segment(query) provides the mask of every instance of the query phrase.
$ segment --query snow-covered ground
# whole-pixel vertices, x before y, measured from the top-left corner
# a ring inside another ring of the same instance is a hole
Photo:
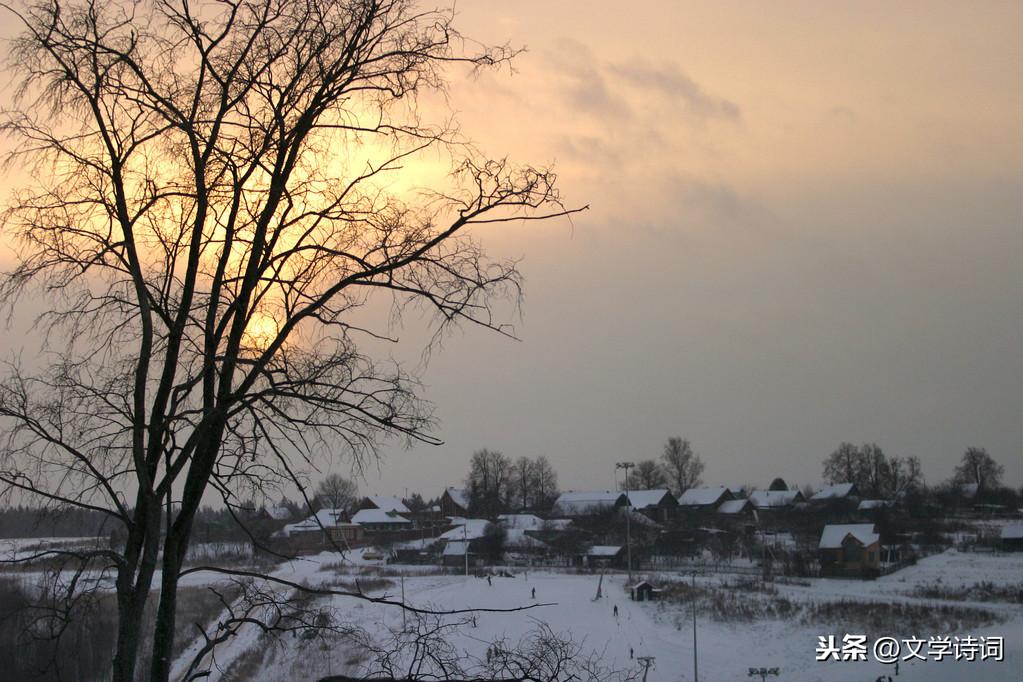
[[[585,652],[600,652],[606,665],[621,669],[635,668],[639,656],[656,658],[647,680],[693,680],[693,632],[687,604],[630,601],[625,593],[625,575],[605,575],[601,599],[595,599],[600,576],[518,570],[516,577],[486,579],[447,575],[422,575],[423,567],[408,567],[404,593],[412,605],[447,610],[466,608],[505,609],[536,605],[528,610],[509,613],[479,613],[472,623],[448,632],[448,641],[464,655],[483,659],[491,642],[503,638],[515,642],[542,623],[581,644]],[[858,634],[855,628],[844,630],[769,617],[751,622],[725,623],[697,615],[697,649],[700,680],[747,680],[749,667],[777,667],[781,675],[768,679],[840,682],[871,681],[890,674],[896,682],[982,682],[1023,679],[1023,604],[1001,602],[963,605],[991,609],[1003,622],[962,632],[926,632],[895,624],[885,633],[897,639],[939,636],[1003,636],[1005,661],[903,662],[897,678],[893,667],[876,662],[868,655],[868,662],[816,662],[818,636]],[[951,551],[876,581],[812,580],[808,584],[778,585],[778,595],[796,601],[832,602],[857,600],[868,610],[873,603],[937,604],[912,595],[916,586],[936,584],[969,586],[982,580],[1009,587],[1023,587],[1023,555],[964,554]],[[267,682],[316,678],[329,673],[364,673],[365,655],[350,645],[303,644],[297,638],[268,653],[254,630],[238,637],[217,653],[219,671],[227,671],[245,657],[258,659],[256,679]],[[401,609],[335,596],[323,601],[348,621],[382,637],[403,625]],[[316,585],[339,580],[337,555],[324,554],[282,565],[276,573],[280,578]],[[373,564],[354,553],[346,562],[354,566]],[[215,670],[211,680],[240,679]],[[700,577],[701,585],[712,586],[718,578]],[[386,592],[397,598],[399,588],[392,586]]]

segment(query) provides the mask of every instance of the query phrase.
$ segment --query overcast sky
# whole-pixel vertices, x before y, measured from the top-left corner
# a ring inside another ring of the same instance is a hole
[[[546,455],[558,470],[562,489],[611,486],[615,461],[656,457],[669,435],[688,437],[705,462],[707,483],[766,485],[776,475],[792,483],[820,483],[822,461],[841,441],[876,442],[889,454],[920,456],[929,483],[946,479],[967,445],[984,447],[1005,466],[1007,483],[1023,485],[1023,61],[1023,3],[750,2],[472,0],[460,2],[458,26],[471,38],[529,48],[508,71],[453,84],[448,98],[466,134],[491,156],[556,165],[567,203],[592,207],[572,222],[495,227],[478,235],[493,255],[521,257],[527,295],[515,342],[473,329],[449,338],[422,375],[440,422],[441,447],[391,448],[362,486],[366,492],[439,494],[445,485],[461,484],[472,451],[486,446],[514,457]]]

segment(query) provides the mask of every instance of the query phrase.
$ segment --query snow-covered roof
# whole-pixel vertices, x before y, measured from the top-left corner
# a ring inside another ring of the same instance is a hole
[[[1009,524],[1001,527],[1000,536],[1003,539],[1023,539],[1023,524]]]
[[[812,496],[810,500],[817,501],[844,498],[852,494],[854,487],[854,483],[843,483],[828,486],[822,489]]]
[[[964,498],[972,498],[976,497],[979,490],[979,485],[976,483],[959,484],[959,492]]]
[[[547,545],[543,542],[527,534],[526,529],[520,528],[510,528],[506,530],[505,546],[515,548],[545,548]]]
[[[862,500],[856,508],[861,511],[879,509],[891,506],[891,502],[884,500]]]
[[[286,525],[279,531],[280,535],[287,536],[293,533],[317,531],[344,524],[345,510],[338,508],[327,508],[319,510],[317,513],[298,522]]]
[[[866,547],[879,541],[879,536],[875,531],[874,524],[828,524],[822,532],[819,544],[819,549],[839,549],[846,538],[851,535]]]
[[[369,496],[365,498],[377,509],[384,511],[394,511],[400,513],[409,513],[410,511],[400,499],[390,496]]]
[[[563,492],[556,501],[554,507],[559,513],[567,515],[582,515],[597,512],[615,506],[620,502],[627,502],[624,492],[604,490],[606,491],[573,491]]]
[[[364,509],[357,512],[352,518],[352,522],[358,524],[409,524],[411,522],[394,511],[386,511],[382,509]]]
[[[538,529],[543,528],[544,520],[532,514],[502,514],[497,517],[499,523],[507,528],[532,529]]]
[[[484,537],[486,526],[490,523],[485,519],[462,519],[456,527],[440,535],[438,538],[451,541],[467,539],[470,540]]]
[[[265,510],[270,517],[275,520],[288,520],[291,516],[291,511],[285,505],[271,505],[265,507]]]
[[[657,506],[663,500],[665,496],[673,497],[668,489],[653,489],[651,490],[639,490],[629,491],[627,494],[628,499],[631,506],[641,509],[652,506]]]
[[[703,487],[691,488],[687,490],[677,499],[680,506],[706,506],[713,505],[719,502],[723,496],[731,495],[729,489],[724,486],[711,486]]]
[[[463,556],[466,554],[466,550],[468,543],[458,540],[460,541],[451,541],[447,542],[442,552],[443,556]]]
[[[445,491],[454,503],[464,509],[468,509],[468,497],[465,490],[453,487],[448,487]]]
[[[596,545],[589,548],[586,553],[589,556],[616,556],[621,551],[622,547],[620,546],[610,546]]]
[[[749,498],[753,505],[758,508],[773,508],[790,506],[803,499],[800,491],[796,490],[754,490],[749,494]]]
[[[618,511],[621,516],[628,516],[630,522],[652,528],[660,528],[660,524],[634,508],[627,509],[623,508]]]
[[[722,503],[717,509],[718,513],[725,514],[738,514],[743,512],[750,503],[750,500],[746,499],[739,499],[737,500],[729,500]]]

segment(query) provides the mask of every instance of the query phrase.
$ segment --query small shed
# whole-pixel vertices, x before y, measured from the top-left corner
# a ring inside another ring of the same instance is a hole
[[[582,556],[582,566],[590,568],[605,567],[621,564],[623,546],[612,546],[596,545],[588,548]]]
[[[1002,526],[1000,533],[1001,546],[1004,551],[1023,551],[1023,524],[1012,524]]]
[[[630,598],[634,601],[651,601],[659,598],[663,590],[656,587],[648,581],[644,580],[628,587],[630,594]]]

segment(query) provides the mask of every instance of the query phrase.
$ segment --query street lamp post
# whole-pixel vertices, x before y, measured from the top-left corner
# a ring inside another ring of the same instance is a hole
[[[621,469],[625,469],[625,490],[627,499],[626,514],[627,546],[627,566],[629,582],[631,584],[633,579],[631,555],[631,500],[629,497],[629,486],[628,475],[629,469],[635,466],[633,462],[620,462],[615,465],[616,470]]]

